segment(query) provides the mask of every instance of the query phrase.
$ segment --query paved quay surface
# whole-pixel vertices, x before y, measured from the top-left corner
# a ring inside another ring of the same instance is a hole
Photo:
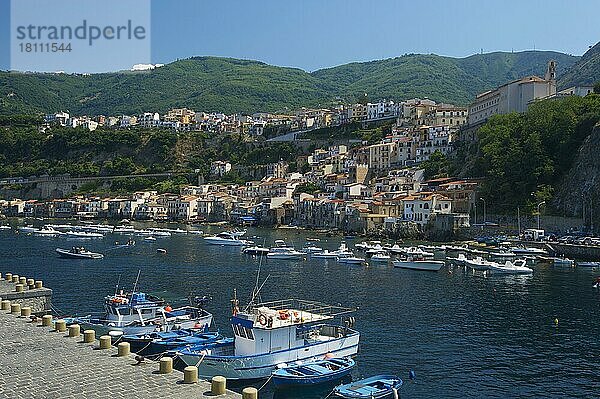
[[[114,399],[125,398],[152,399],[213,397],[210,393],[210,383],[201,381],[197,384],[182,384],[184,374],[175,370],[170,374],[157,374],[158,362],[147,361],[137,366],[133,355],[124,357],[115,357],[118,349],[101,350],[95,349],[99,343],[83,344],[83,337],[69,338],[66,333],[53,332],[50,327],[42,327],[40,323],[33,323],[28,319],[15,316],[0,310],[0,398],[21,399],[39,398],[48,399],[59,398],[96,399],[107,398]],[[242,396],[228,390],[227,394],[219,397],[226,399],[237,399]]]

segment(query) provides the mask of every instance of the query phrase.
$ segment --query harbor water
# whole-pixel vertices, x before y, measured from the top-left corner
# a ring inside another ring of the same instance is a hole
[[[232,337],[228,320],[233,289],[237,289],[242,306],[247,302],[256,283],[259,266],[262,299],[266,301],[292,297],[356,307],[356,328],[362,333],[354,379],[375,374],[397,374],[406,381],[400,392],[403,398],[482,398],[597,397],[600,391],[600,292],[592,287],[593,280],[600,272],[580,269],[557,270],[547,265],[536,266],[533,276],[473,276],[461,268],[447,265],[437,273],[395,269],[391,265],[371,264],[364,266],[342,265],[333,260],[318,259],[296,260],[263,260],[242,254],[240,247],[208,246],[199,235],[174,235],[147,242],[138,236],[134,247],[115,247],[115,241],[125,243],[129,236],[109,234],[103,239],[78,240],[61,237],[48,238],[0,230],[0,270],[43,280],[45,285],[53,289],[53,305],[60,313],[81,315],[102,310],[103,297],[114,292],[117,282],[130,291],[140,270],[140,290],[161,296],[175,305],[190,295],[206,295],[212,298],[207,307],[215,315],[215,328]],[[314,244],[329,249],[338,248],[341,238],[294,230],[249,229],[246,238],[254,237],[255,244],[269,246],[278,238],[300,249],[308,237],[318,237],[321,241]],[[54,251],[56,247],[68,248],[82,246],[106,256],[100,260],[59,259]],[[328,392],[295,392],[274,393],[268,385],[259,396],[283,398],[325,397]],[[409,370],[415,370],[416,381],[408,381]],[[219,232],[218,227],[206,227],[205,232]],[[166,248],[167,254],[156,253],[158,248]],[[352,248],[355,240],[347,240]]]

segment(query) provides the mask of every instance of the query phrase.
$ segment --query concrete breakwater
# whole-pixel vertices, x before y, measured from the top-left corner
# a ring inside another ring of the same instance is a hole
[[[17,292],[21,281],[13,283],[12,275],[8,273],[2,275],[4,280],[0,285],[0,295],[2,302],[0,313],[0,371],[0,398],[84,398],[88,399],[105,398],[113,399],[134,397],[139,399],[200,397],[216,396],[228,399],[240,398],[239,394],[226,390],[226,380],[215,377],[212,382],[198,381],[197,370],[187,369],[182,373],[173,370],[168,358],[155,362],[136,358],[130,353],[128,344],[122,343],[116,348],[110,345],[110,337],[101,337],[98,341],[92,331],[81,331],[78,325],[67,326],[63,320],[53,320],[51,315],[43,315],[48,309],[34,312],[32,306],[42,309],[40,298],[47,298],[48,307],[52,291],[43,287]],[[246,388],[243,397],[257,399],[257,393],[254,388]],[[15,302],[5,299],[16,293],[21,294],[28,291],[31,296],[14,297]],[[6,279],[7,275],[11,277],[10,284]]]

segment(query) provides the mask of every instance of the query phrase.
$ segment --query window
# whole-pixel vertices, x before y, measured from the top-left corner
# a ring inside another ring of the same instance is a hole
[[[118,313],[121,315],[131,315],[131,309],[129,308],[120,308],[122,309],[118,309]]]
[[[141,314],[143,315],[152,314],[153,310],[151,309],[141,309]]]

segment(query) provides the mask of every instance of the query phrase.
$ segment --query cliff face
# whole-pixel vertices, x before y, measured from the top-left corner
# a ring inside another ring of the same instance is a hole
[[[600,221],[600,157],[597,150],[600,149],[600,124],[597,124],[590,135],[585,139],[580,148],[572,166],[559,186],[553,201],[553,204],[557,209],[562,210],[568,215],[581,217],[585,206],[585,215],[586,225],[589,225],[591,221],[590,216],[593,215],[594,225],[599,226],[598,221]]]

